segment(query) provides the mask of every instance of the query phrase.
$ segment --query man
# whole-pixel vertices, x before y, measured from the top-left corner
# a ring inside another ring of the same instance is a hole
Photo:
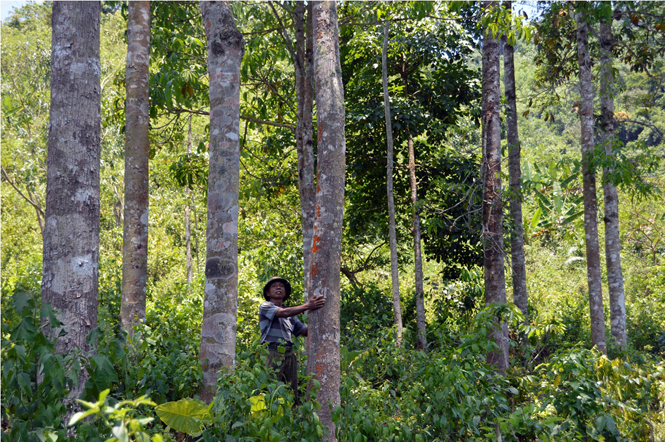
[[[323,307],[325,300],[322,296],[313,296],[307,303],[294,307],[283,307],[283,302],[289,298],[291,293],[291,286],[288,280],[278,277],[273,277],[264,286],[263,293],[266,300],[259,306],[259,322],[261,333],[261,344],[268,342],[269,354],[267,363],[268,367],[277,371],[279,380],[290,386],[294,393],[295,403],[298,404],[297,361],[296,356],[293,351],[293,336],[308,336],[308,328],[295,316],[308,310],[313,310]]]

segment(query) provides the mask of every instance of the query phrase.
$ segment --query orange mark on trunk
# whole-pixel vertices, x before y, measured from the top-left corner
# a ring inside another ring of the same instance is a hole
[[[318,263],[316,263],[313,267],[310,272],[310,276],[312,276],[312,277],[318,273]]]
[[[321,128],[321,124],[319,123],[317,123],[317,144],[320,143],[321,139],[321,132],[322,134]]]
[[[320,249],[319,245],[318,244],[320,241],[321,240],[319,236],[315,234],[313,238],[312,253],[317,253]]]

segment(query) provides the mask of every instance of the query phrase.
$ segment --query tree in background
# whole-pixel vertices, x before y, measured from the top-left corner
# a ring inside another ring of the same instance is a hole
[[[482,139],[483,156],[482,171],[483,188],[482,211],[482,236],[484,252],[484,261],[485,299],[487,304],[495,303],[506,304],[506,296],[504,264],[503,221],[501,183],[501,150],[499,41],[488,27],[483,37],[482,52]],[[496,367],[502,373],[509,367],[508,330],[506,323],[501,323],[492,328],[489,337],[496,342],[497,349],[488,355],[488,362]],[[483,7],[486,14],[491,14],[496,7],[491,1],[483,1]]]
[[[100,198],[100,129],[101,125],[100,82],[100,2],[57,2],[53,4],[52,17],[51,98],[47,170],[47,187],[43,255],[42,300],[58,310],[62,328],[49,330],[52,336],[59,336],[56,349],[60,353],[68,353],[78,348],[85,352],[92,349],[86,342],[87,334],[97,326]],[[77,384],[72,391],[73,398],[81,393],[87,377],[85,371],[80,372]]]
[[[512,223],[511,240],[511,254],[513,297],[515,305],[520,309],[526,321],[528,321],[528,296],[527,291],[524,246],[524,234],[522,208],[522,202],[521,147],[518,133],[514,55],[514,46],[509,43],[505,33],[502,37],[504,60],[504,78],[506,102],[506,134],[509,157],[510,213]],[[509,12],[512,8],[512,2],[508,1],[504,5]]]
[[[332,420],[332,408],[340,404],[340,258],[343,218],[345,179],[345,109],[339,46],[339,37],[336,1],[321,1],[313,4],[314,58],[314,73],[316,85],[318,144],[317,188],[311,268],[311,295],[321,295],[327,300],[323,308],[310,312],[309,329],[309,346],[308,371],[322,384],[317,397],[322,406],[319,412],[320,420],[327,430],[325,441],[336,441],[335,426]]]
[[[394,160],[394,152],[390,104],[390,98],[388,84],[388,65],[387,56],[389,40],[389,31],[390,21],[388,18],[384,25],[384,29],[382,51],[382,77],[385,115],[387,148],[386,185],[388,206],[389,226],[389,235],[391,278],[394,320],[396,328],[396,342],[397,346],[401,346],[402,342],[402,333],[403,329],[400,298],[399,281],[396,228],[395,221],[395,208],[393,182]]]
[[[593,88],[590,57],[588,43],[588,16],[587,5],[577,4],[575,12],[575,17],[577,28],[577,49],[579,68],[580,102],[579,110],[581,126],[582,173],[583,177],[584,211],[584,219],[588,284],[592,342],[601,351],[606,353],[606,341],[601,279],[600,256],[598,240],[597,215],[597,201],[595,167],[592,158],[594,150],[593,101]]]
[[[146,313],[147,270],[149,184],[148,180],[149,168],[149,81],[150,37],[150,1],[133,1],[128,3],[128,44],[126,69],[125,182],[124,209],[123,260],[123,271],[120,319],[122,329],[132,335],[134,325],[144,321]]]
[[[202,398],[207,402],[211,401],[216,391],[217,373],[223,367],[233,367],[235,359],[237,315],[238,261],[238,200],[239,178],[239,105],[240,66],[244,51],[244,41],[241,33],[237,30],[229,2],[201,2],[200,6],[206,32],[210,97],[210,132],[206,260],[205,273],[205,299],[202,326],[200,357],[204,368]]]

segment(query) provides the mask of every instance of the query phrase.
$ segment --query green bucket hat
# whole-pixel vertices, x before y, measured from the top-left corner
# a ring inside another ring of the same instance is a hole
[[[263,290],[264,298],[267,300],[269,300],[268,292],[270,287],[273,282],[278,282],[278,281],[283,283],[286,291],[286,295],[283,299],[284,302],[289,298],[292,290],[289,281],[283,278],[279,277],[273,277],[268,280],[264,286]]]

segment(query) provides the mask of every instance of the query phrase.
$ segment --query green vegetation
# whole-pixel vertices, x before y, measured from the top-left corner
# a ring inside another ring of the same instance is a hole
[[[516,68],[523,179],[527,277],[530,319],[527,325],[513,304],[485,306],[478,222],[480,153],[478,52],[473,9],[454,12],[438,4],[438,13],[452,19],[444,25],[425,16],[436,8],[420,10],[419,19],[399,23],[400,46],[393,54],[424,49],[413,56],[414,95],[405,92],[401,77],[393,73],[396,163],[406,166],[406,133],[416,136],[423,209],[425,297],[429,349],[417,352],[414,287],[406,168],[397,169],[396,194],[405,345],[397,347],[394,341],[388,248],[381,157],[385,145],[379,69],[382,25],[356,25],[377,18],[372,4],[345,2],[340,12],[348,131],[347,192],[341,264],[354,278],[341,277],[342,406],[333,411],[339,441],[496,441],[499,431],[503,441],[665,441],[665,168],[665,71],[661,52],[648,72],[617,64],[617,134],[622,144],[618,162],[622,255],[629,345],[623,349],[609,347],[607,356],[591,348],[585,262],[579,144],[578,92],[572,78],[546,91],[541,84],[537,50],[529,41],[516,43]],[[235,369],[220,377],[215,403],[209,408],[196,401],[202,379],[199,354],[204,284],[208,126],[206,115],[178,113],[175,108],[207,110],[207,80],[204,61],[205,40],[196,3],[183,5],[179,29],[172,29],[165,3],[154,6],[151,108],[150,215],[146,320],[131,339],[121,332],[118,320],[122,273],[122,220],[125,30],[122,6],[108,1],[102,14],[102,131],[99,326],[88,338],[97,348],[96,355],[58,354],[46,328],[58,324],[52,308],[41,303],[41,256],[46,178],[50,60],[50,4],[28,3],[2,24],[2,373],[2,437],[14,441],[185,441],[319,441],[324,430],[317,415],[316,382],[307,376],[305,342],[297,342],[304,405],[292,408],[293,394],[265,370],[266,347],[259,345],[258,306],[264,281],[277,274],[290,279],[294,290],[289,304],[301,304],[303,272],[295,138],[288,125],[295,126],[293,68],[278,36],[251,32],[277,25],[269,10],[258,4],[235,3],[237,24],[247,40],[241,91],[241,113],[280,125],[241,121],[238,335]],[[485,361],[494,344],[486,338],[494,319],[500,317],[510,322],[510,370],[501,377]],[[64,422],[74,403],[67,396],[81,365],[88,374],[79,414]],[[194,280],[187,284],[184,206],[191,209]],[[445,53],[448,63],[431,61]],[[444,101],[453,90],[461,95]]]

